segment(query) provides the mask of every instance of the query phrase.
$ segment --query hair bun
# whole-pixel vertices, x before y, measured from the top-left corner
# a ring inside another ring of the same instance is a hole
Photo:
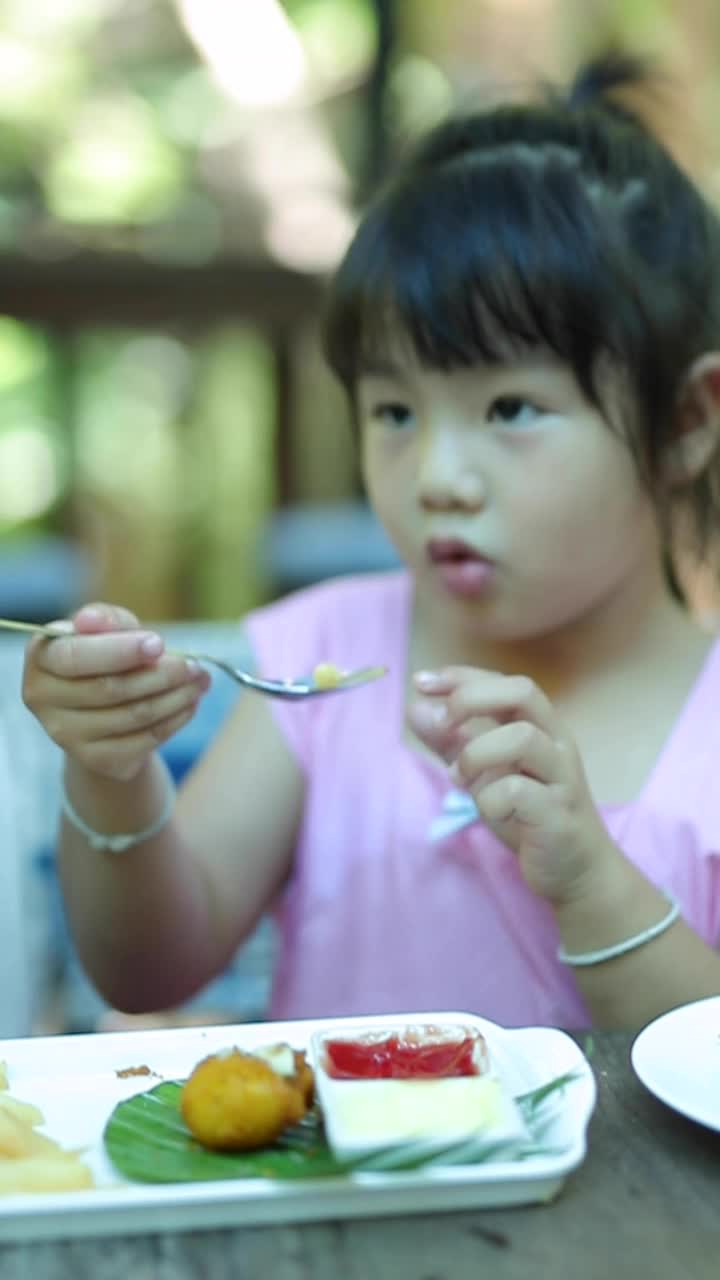
[[[586,63],[576,75],[565,98],[566,105],[572,110],[595,108],[603,109],[643,128],[642,110],[632,105],[633,99],[637,102],[653,85],[657,78],[654,68],[647,59],[628,53],[610,51]]]

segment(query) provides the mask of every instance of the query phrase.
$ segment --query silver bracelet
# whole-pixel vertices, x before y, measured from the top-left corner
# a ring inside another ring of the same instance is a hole
[[[172,814],[175,797],[175,789],[169,769],[164,765],[165,781],[165,797],[161,814],[150,825],[137,832],[128,834],[118,833],[107,834],[99,832],[87,824],[76,811],[69,798],[63,780],[61,806],[63,812],[74,827],[82,833],[92,848],[99,851],[108,851],[114,853],[122,853],[131,848],[152,838],[166,825]]]
[[[576,967],[592,966],[623,955],[645,944],[669,929],[680,915],[680,905],[673,895],[664,893],[670,905],[668,912],[658,923],[627,939],[611,946],[594,951],[579,953],[567,953],[562,945],[558,947],[557,957],[563,964]]]

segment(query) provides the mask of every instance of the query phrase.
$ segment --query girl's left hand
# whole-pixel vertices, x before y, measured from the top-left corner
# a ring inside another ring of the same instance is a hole
[[[516,852],[529,888],[558,906],[586,893],[589,884],[618,855],[592,799],[579,752],[544,693],[529,678],[499,674],[467,667],[452,667],[415,676],[415,685],[422,696],[410,707],[409,722],[416,735],[450,765],[453,781],[472,795],[480,816],[505,844]]]

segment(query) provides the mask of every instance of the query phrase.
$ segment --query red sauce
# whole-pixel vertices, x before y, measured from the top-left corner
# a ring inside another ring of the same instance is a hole
[[[430,1078],[441,1078],[476,1075],[480,1073],[474,1054],[477,1042],[475,1037],[467,1036],[460,1040],[427,1042],[405,1040],[393,1034],[382,1040],[328,1040],[325,1044],[325,1068],[329,1076],[336,1079],[368,1079],[391,1078],[397,1079]]]

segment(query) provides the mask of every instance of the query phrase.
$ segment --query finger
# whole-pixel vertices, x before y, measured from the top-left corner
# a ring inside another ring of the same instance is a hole
[[[177,656],[164,655],[155,664],[127,672],[117,672],[68,680],[50,676],[45,678],[52,683],[44,686],[45,702],[61,710],[77,711],[110,709],[153,697],[185,685],[194,686],[203,692],[210,686],[211,676],[197,662]]]
[[[471,788],[474,801],[482,819],[495,829],[511,822],[519,823],[531,828],[547,827],[551,809],[556,809],[557,801],[549,787],[533,778],[512,773],[493,780],[484,786],[480,784]]]
[[[155,662],[164,651],[164,643],[161,637],[150,631],[137,629],[125,631],[112,631],[87,634],[74,634],[51,639],[33,640],[29,657],[42,670],[60,678],[68,680],[130,671]]]
[[[491,672],[475,671],[457,683],[446,699],[448,725],[453,729],[472,717],[491,717],[497,721],[524,720],[531,722],[550,736],[560,738],[562,731],[554,707],[539,686],[525,676],[507,676]]]
[[[465,743],[473,733],[475,726],[470,724],[462,725],[457,728],[449,727],[446,706],[441,702],[434,702],[429,699],[418,699],[409,706],[407,714],[409,728],[430,750],[448,763],[454,761]]]
[[[537,715],[555,717],[554,708],[540,688],[526,676],[520,675],[511,676],[470,667],[450,666],[434,672],[426,671],[415,673],[413,680],[417,688],[424,694],[434,699],[444,698],[449,708],[450,722],[472,715],[506,717],[526,709],[535,711]]]
[[[546,784],[563,781],[564,775],[564,753],[557,743],[535,725],[526,721],[513,721],[475,737],[461,749],[454,763],[454,775],[459,784],[468,787],[483,780],[491,770],[502,770],[504,774],[519,774],[531,777]]]
[[[67,750],[73,750],[75,744],[86,744],[91,747],[98,742],[140,734],[149,734],[152,741],[154,727],[197,706],[203,691],[194,683],[117,707],[80,711],[75,709],[56,711],[46,717],[47,732]]]
[[[123,607],[102,602],[94,602],[83,606],[73,616],[73,626],[76,631],[83,634],[106,631],[135,629],[141,626],[135,614]]]
[[[433,749],[438,749],[443,742],[447,732],[448,723],[446,706],[443,702],[435,702],[427,698],[415,699],[408,707],[407,714],[409,727],[429,746]]]
[[[86,744],[74,753],[75,757],[90,770],[111,777],[121,778],[133,776],[141,762],[181,730],[192,719],[196,709],[194,705],[161,722],[141,731],[91,744]]]
[[[423,670],[415,672],[412,677],[414,686],[420,693],[432,696],[440,696],[449,694],[454,689],[461,679],[474,673],[474,669],[456,667],[458,668],[445,668],[438,671]]]

